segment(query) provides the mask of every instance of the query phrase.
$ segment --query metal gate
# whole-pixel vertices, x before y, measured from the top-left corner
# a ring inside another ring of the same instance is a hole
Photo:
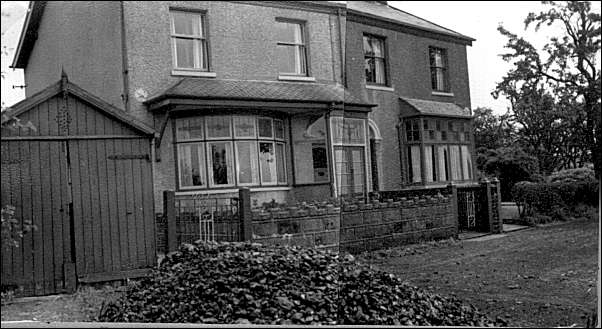
[[[221,198],[205,194],[197,194],[199,195],[181,196],[176,199],[176,219],[178,243],[191,243],[198,240],[207,241],[227,241],[232,242],[241,240],[241,227],[242,223],[240,219],[238,198],[221,197]]]
[[[483,190],[481,186],[471,186],[469,187],[458,187],[457,193],[458,197],[458,213],[459,229],[464,231],[469,230],[475,230],[479,231],[483,230],[487,230],[487,221],[486,214],[482,214]]]

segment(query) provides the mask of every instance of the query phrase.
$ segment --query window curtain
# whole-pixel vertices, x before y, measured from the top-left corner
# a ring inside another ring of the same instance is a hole
[[[452,180],[460,180],[462,179],[462,175],[460,153],[460,149],[458,145],[452,145],[450,147],[451,169],[452,176]]]
[[[433,155],[432,148],[431,146],[425,146],[424,148],[425,162],[425,170],[426,182],[433,182],[433,163],[432,159]]]
[[[463,145],[461,148],[462,154],[463,168],[464,180],[468,180],[472,179],[472,165],[471,156],[467,145]]]
[[[446,159],[445,152],[446,146],[439,146],[437,147],[438,159],[438,176],[440,181],[447,181],[448,179],[447,175],[446,174]]]
[[[417,182],[421,182],[421,175],[420,154],[420,147],[418,146],[411,146],[410,150],[411,154],[411,158],[412,182],[416,183]]]

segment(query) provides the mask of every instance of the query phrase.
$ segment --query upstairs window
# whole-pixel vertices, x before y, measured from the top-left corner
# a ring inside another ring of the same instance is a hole
[[[445,49],[433,47],[429,47],[429,55],[430,61],[431,77],[432,89],[435,91],[449,92],[450,88],[449,87],[448,70],[447,52]]]
[[[303,24],[299,23],[284,21],[277,21],[275,25],[277,40],[277,59],[279,74],[285,75],[307,76],[307,64],[306,47],[304,35],[304,28]]]
[[[205,17],[202,13],[179,11],[170,11],[171,23],[171,30],[172,50],[173,64],[176,69],[185,69],[203,71],[208,71],[208,54],[205,27]]]
[[[370,84],[386,85],[387,81],[385,52],[384,45],[384,40],[385,39],[370,35],[364,35],[363,38],[366,82]]]

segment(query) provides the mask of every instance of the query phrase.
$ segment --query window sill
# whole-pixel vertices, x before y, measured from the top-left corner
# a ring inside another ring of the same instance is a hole
[[[190,70],[186,70],[174,69],[171,71],[171,75],[176,76],[183,76],[200,77],[215,78],[217,73],[213,72],[199,71]]]
[[[396,90],[392,87],[376,85],[371,85],[367,84],[366,87],[366,89],[379,90],[384,91],[388,91],[392,92]]]
[[[450,92],[446,92],[432,91],[432,95],[437,96],[453,97],[454,95],[454,94]]]
[[[176,196],[190,195],[201,194],[225,194],[238,193],[240,188],[249,188],[251,192],[259,192],[282,191],[287,191],[293,189],[288,186],[277,186],[269,187],[263,186],[265,187],[247,187],[233,188],[215,189],[193,190],[184,190],[176,192],[175,193]]]
[[[299,76],[279,75],[278,78],[278,80],[287,81],[299,81],[310,82],[314,82],[316,81],[314,77]]]

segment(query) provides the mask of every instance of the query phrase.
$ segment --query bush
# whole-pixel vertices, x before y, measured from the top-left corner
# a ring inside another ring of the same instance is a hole
[[[464,305],[455,298],[444,298],[405,284],[397,277],[356,263],[352,256],[340,257],[338,253],[295,247],[271,247],[247,243],[206,243],[198,242],[193,245],[183,245],[179,251],[168,256],[151,276],[129,285],[124,296],[105,305],[102,309],[99,317],[99,321],[140,322],[242,323],[269,324],[364,324],[482,326],[494,324],[472,306]]]
[[[515,184],[512,190],[513,199],[518,205],[520,218],[537,215],[545,217],[539,218],[531,218],[535,223],[546,222],[545,216],[551,217],[554,220],[563,220],[569,217],[581,217],[581,213],[582,205],[589,206],[596,206],[599,201],[599,184],[596,180],[590,181],[584,181],[572,178],[560,178],[556,177],[548,177],[548,181],[535,183],[525,181]]]
[[[566,205],[573,209],[580,203],[584,203],[588,205],[597,205],[599,201],[599,182],[596,180],[594,171],[589,168],[577,168],[558,171],[551,174],[547,179],[560,196]]]
[[[543,215],[550,215],[554,212],[557,212],[559,207],[563,206],[562,198],[549,183],[537,183],[525,181],[522,181],[515,184],[512,189],[512,196],[518,207],[519,215],[522,219],[526,216],[533,216],[536,212]]]

